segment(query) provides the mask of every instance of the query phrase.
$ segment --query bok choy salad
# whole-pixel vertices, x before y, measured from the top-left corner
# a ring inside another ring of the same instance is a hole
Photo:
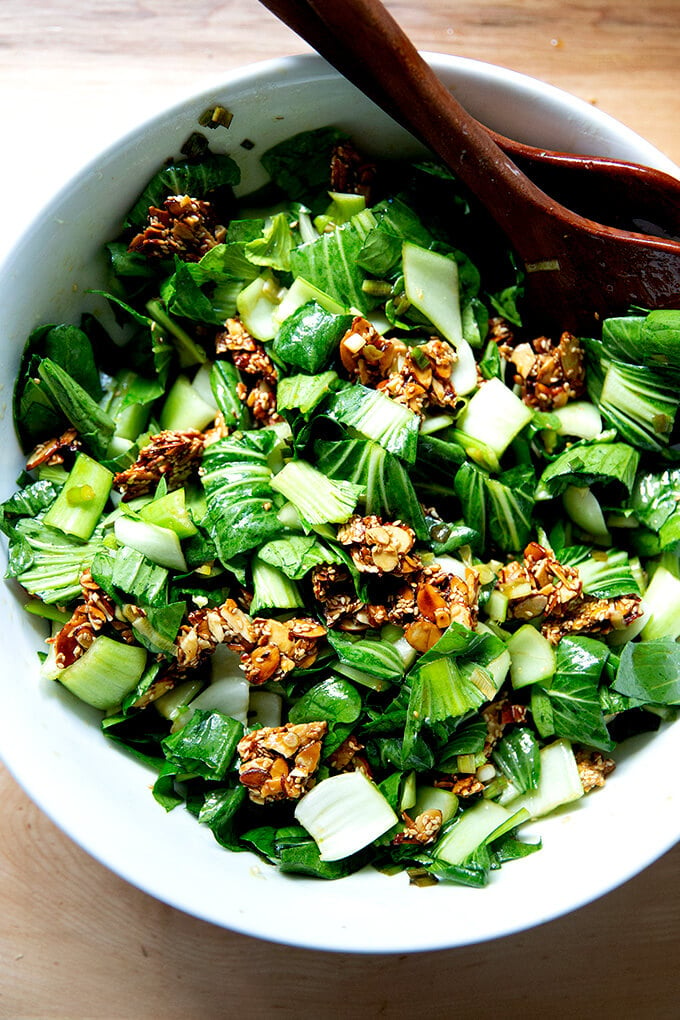
[[[0,524],[9,542],[8,573],[29,597],[25,608],[51,623],[41,674],[101,713],[103,734],[156,770],[153,796],[167,811],[183,804],[228,850],[252,850],[284,871],[332,879],[370,864],[384,872],[406,871],[417,885],[445,881],[482,887],[499,866],[540,849],[524,826],[604,786],[622,740],[663,726],[680,702],[680,451],[677,426],[680,372],[680,311],[632,310],[589,336],[532,336],[521,324],[522,278],[502,240],[447,170],[431,162],[369,162],[340,129],[323,128],[288,139],[260,156],[270,182],[259,191],[237,199],[238,160],[212,151],[200,132],[148,182],[107,251],[111,279],[79,323],[41,324],[27,340],[15,389],[14,420],[27,461],[15,494],[0,507]]]

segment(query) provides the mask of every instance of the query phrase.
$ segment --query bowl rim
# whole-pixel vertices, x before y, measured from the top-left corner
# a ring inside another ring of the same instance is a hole
[[[394,932],[378,946],[368,930],[363,937],[359,928],[326,935],[323,939],[286,931],[285,925],[272,926],[271,919],[234,916],[226,918],[218,906],[197,908],[183,888],[169,889],[165,883],[148,872],[143,881],[129,860],[119,860],[98,831],[92,830],[86,819],[72,813],[65,817],[60,805],[45,797],[40,775],[17,735],[4,731],[0,745],[0,754],[13,777],[40,809],[70,838],[104,866],[134,886],[177,909],[216,925],[264,940],[320,950],[365,953],[422,952],[473,944],[508,936],[548,922],[590,903],[635,876],[668,851],[680,837],[680,826],[668,824],[661,839],[648,846],[628,866],[613,866],[606,882],[600,882],[595,890],[589,887],[557,905],[538,905],[531,916],[520,913],[516,920],[478,934],[471,939],[444,937],[439,933]],[[244,89],[283,75],[294,78],[341,77],[330,65],[313,53],[252,63],[237,69],[140,122],[111,143],[50,197],[0,264],[0,284],[25,245],[32,244],[31,236],[48,209],[62,202],[122,146],[138,142],[155,124],[185,110],[187,105],[210,100],[217,90]],[[581,115],[587,111],[589,121],[614,130],[622,140],[629,139],[638,149],[649,153],[649,163],[680,176],[680,170],[657,149],[609,115],[565,91],[524,74],[481,61],[426,51],[423,55],[437,71],[460,72],[469,80],[509,84],[533,94],[539,84],[542,94]],[[482,898],[483,890],[474,894]]]

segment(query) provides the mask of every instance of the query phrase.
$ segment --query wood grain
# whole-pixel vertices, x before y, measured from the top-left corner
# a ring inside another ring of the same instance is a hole
[[[628,884],[581,911],[509,939],[451,951],[393,956],[318,953],[269,944],[222,930],[182,914],[146,896],[97,864],[62,834],[25,797],[5,772],[0,778],[3,825],[0,834],[1,887],[4,922],[0,939],[0,1016],[4,1018],[115,1018],[119,1020],[231,1017],[402,1017],[414,1011],[417,1016],[458,1017],[502,1013],[504,1017],[555,1016],[674,1018],[680,987],[680,974],[676,965],[680,930],[680,902],[670,891],[676,887],[680,846]]]
[[[212,927],[152,900],[100,866],[63,835],[24,795],[5,771],[0,772],[0,1018],[103,1018],[322,1017],[465,1017],[476,1015],[674,1018],[680,989],[680,902],[676,894],[680,846],[625,886],[575,914],[506,940],[454,951],[410,956],[338,956],[267,944]],[[4,158],[0,166],[3,194],[22,199],[3,204],[5,242],[45,192],[134,121],[241,64],[308,49],[255,1],[95,0],[4,0],[0,8],[0,118]],[[680,163],[680,4],[674,0],[599,2],[595,0],[477,0],[473,3],[436,0],[397,0],[387,5],[420,48],[487,60],[537,76],[592,102],[624,121]]]

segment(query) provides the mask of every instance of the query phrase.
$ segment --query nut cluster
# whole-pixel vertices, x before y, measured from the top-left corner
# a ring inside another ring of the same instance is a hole
[[[593,633],[606,634],[615,629],[623,629],[642,614],[640,595],[632,594],[609,598],[599,598],[583,594],[581,581],[577,570],[560,564],[553,554],[538,543],[532,542],[525,549],[523,562],[514,561],[501,568],[496,586],[509,598],[508,615],[521,620],[542,618],[541,632],[555,646],[563,635],[570,633]]]
[[[56,666],[60,669],[66,668],[74,663],[92,644],[96,636],[108,626],[117,631],[124,641],[131,643],[132,634],[127,623],[116,618],[116,608],[114,602],[99,586],[93,579],[88,568],[81,576],[82,601],[77,604],[71,617],[53,638],[47,640],[54,645]]]
[[[113,486],[122,493],[125,501],[153,493],[161,479],[165,479],[169,491],[183,487],[198,469],[204,449],[205,443],[203,434],[195,430],[174,431],[164,430],[150,437],[149,443],[141,449],[136,461],[127,469],[114,475]]]
[[[340,342],[339,349],[340,360],[349,377],[382,392],[396,402],[401,403],[422,417],[429,407],[457,407],[458,399],[452,380],[452,372],[457,359],[456,353],[450,344],[435,337],[425,343],[410,347],[400,339],[384,337],[365,317],[356,316]]]
[[[272,424],[281,420],[280,416],[276,411],[276,387],[278,374],[274,364],[261,342],[253,337],[238,318],[228,318],[225,324],[225,329],[218,333],[215,340],[215,350],[218,355],[228,353],[237,369],[245,376],[247,381],[242,381],[237,388],[238,397],[251,411],[255,419],[264,424]]]
[[[55,466],[63,464],[67,458],[75,455],[82,448],[82,443],[78,436],[77,430],[71,427],[58,437],[52,438],[37,445],[28,458],[26,465],[26,470],[31,471],[42,465]]]
[[[498,342],[501,355],[512,364],[515,371],[514,382],[520,387],[522,398],[527,405],[545,411],[561,408],[570,400],[578,398],[584,394],[586,386],[585,379],[584,351],[579,339],[567,332],[563,332],[557,343],[544,336],[514,346],[512,335],[497,328],[493,336]]]
[[[288,724],[278,727],[265,727],[251,732],[242,738],[237,747],[240,782],[247,787],[251,801],[257,804],[263,804],[281,800],[297,800],[314,784],[314,777],[319,765],[323,739],[327,730],[327,724],[324,720],[300,724]]]
[[[409,555],[415,542],[415,533],[411,527],[399,521],[383,523],[377,515],[362,516],[354,515],[338,529],[337,537],[339,542],[349,548],[349,552],[356,567],[360,572],[382,574],[388,573],[402,575],[408,574],[419,569],[421,565],[420,558]]]
[[[224,240],[226,233],[224,227],[215,224],[211,204],[185,195],[176,195],[167,197],[162,207],[149,207],[147,225],[130,242],[128,251],[154,258],[172,258],[175,254],[187,261],[197,262],[213,247]]]

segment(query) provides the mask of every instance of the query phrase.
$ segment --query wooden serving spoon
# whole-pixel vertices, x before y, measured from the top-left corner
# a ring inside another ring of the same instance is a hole
[[[680,180],[656,169],[614,158],[559,152],[535,147],[512,139],[486,128],[499,147],[543,190],[574,212],[621,229],[632,230],[680,241]],[[381,87],[379,76],[356,61],[307,0],[260,0],[263,4],[398,122],[404,123],[389,97]]]
[[[430,148],[468,186],[495,219],[522,260],[527,274],[525,316],[541,329],[567,329],[589,333],[598,318],[626,312],[632,304],[647,308],[680,307],[680,244],[644,234],[619,230],[577,215],[540,190],[501,149],[489,132],[464,110],[435,75],[379,0],[260,0],[294,29],[304,29],[306,38],[349,79]],[[316,22],[307,16],[313,11]]]

